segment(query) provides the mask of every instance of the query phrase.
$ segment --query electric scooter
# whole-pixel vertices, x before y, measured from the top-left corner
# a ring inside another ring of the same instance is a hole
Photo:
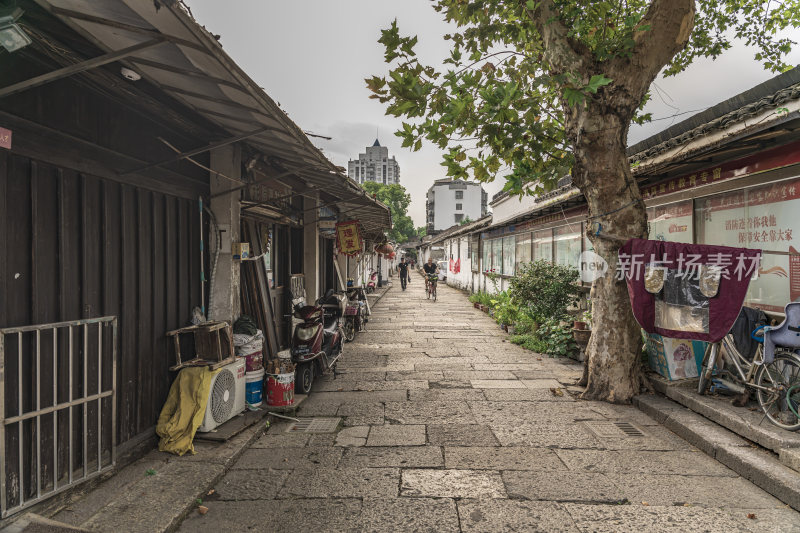
[[[376,287],[377,287],[378,277],[377,271],[372,270],[370,274],[370,278],[367,284],[366,289],[367,293],[371,293],[375,291]]]
[[[366,295],[362,287],[353,287],[348,289],[347,294],[348,299],[345,311],[345,320],[343,329],[346,341],[351,342],[354,338],[357,332],[363,331],[364,325],[368,320],[368,303]]]
[[[291,344],[291,359],[297,366],[295,378],[295,389],[298,394],[309,394],[315,377],[329,371],[333,371],[335,377],[335,366],[342,353],[344,337],[343,327],[346,297],[342,294],[334,294],[334,290],[329,290],[326,294],[316,301],[314,305],[298,306],[294,307],[294,316],[303,321],[295,327]]]

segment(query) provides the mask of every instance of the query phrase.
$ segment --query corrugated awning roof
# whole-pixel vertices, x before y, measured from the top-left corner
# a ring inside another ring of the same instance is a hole
[[[366,232],[378,232],[391,227],[391,218],[387,207],[364,194],[359,195],[362,189],[345,175],[314,146],[303,132],[253,80],[226,54],[217,40],[194,20],[178,2],[158,0],[36,0],[39,4],[102,50],[111,53],[133,47],[138,48],[119,59],[168,95],[184,104],[220,127],[222,131],[210,133],[209,138],[246,135],[245,142],[257,151],[280,160],[284,166],[298,170],[297,176],[311,185],[337,189],[332,196],[345,200],[339,209],[363,209],[359,216]]]

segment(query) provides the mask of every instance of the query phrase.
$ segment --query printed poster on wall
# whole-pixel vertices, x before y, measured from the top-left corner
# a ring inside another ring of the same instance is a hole
[[[782,253],[778,254],[763,253],[757,279],[752,280],[745,304],[773,312],[783,312],[785,304],[800,297],[800,259],[797,255],[799,247],[797,240],[800,234],[800,181],[794,179],[719,195],[699,200],[697,204],[698,243],[745,247]]]
[[[360,234],[360,225],[358,220],[349,220],[351,221],[340,222],[336,224],[336,230],[337,246],[340,254],[352,256],[361,253],[363,246]]]

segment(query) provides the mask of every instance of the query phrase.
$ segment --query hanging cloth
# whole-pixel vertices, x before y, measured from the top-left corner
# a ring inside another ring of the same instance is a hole
[[[701,245],[638,239],[630,239],[619,251],[620,268],[626,279],[631,304],[636,320],[645,331],[671,338],[718,342],[731,329],[742,307],[751,277],[758,271],[761,250],[709,245]]]

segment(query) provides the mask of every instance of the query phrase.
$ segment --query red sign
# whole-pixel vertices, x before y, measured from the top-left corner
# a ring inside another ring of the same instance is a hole
[[[363,245],[360,234],[360,228],[358,220],[350,220],[352,221],[341,222],[336,224],[336,233],[339,252],[345,255],[356,255],[362,252]]]
[[[0,127],[0,148],[11,149],[12,143],[12,131],[4,128]]]
[[[691,189],[726,180],[791,165],[800,162],[800,142],[796,142],[726,163],[714,168],[708,168],[693,174],[667,180],[643,187],[642,194],[644,198],[648,199],[684,190]]]

